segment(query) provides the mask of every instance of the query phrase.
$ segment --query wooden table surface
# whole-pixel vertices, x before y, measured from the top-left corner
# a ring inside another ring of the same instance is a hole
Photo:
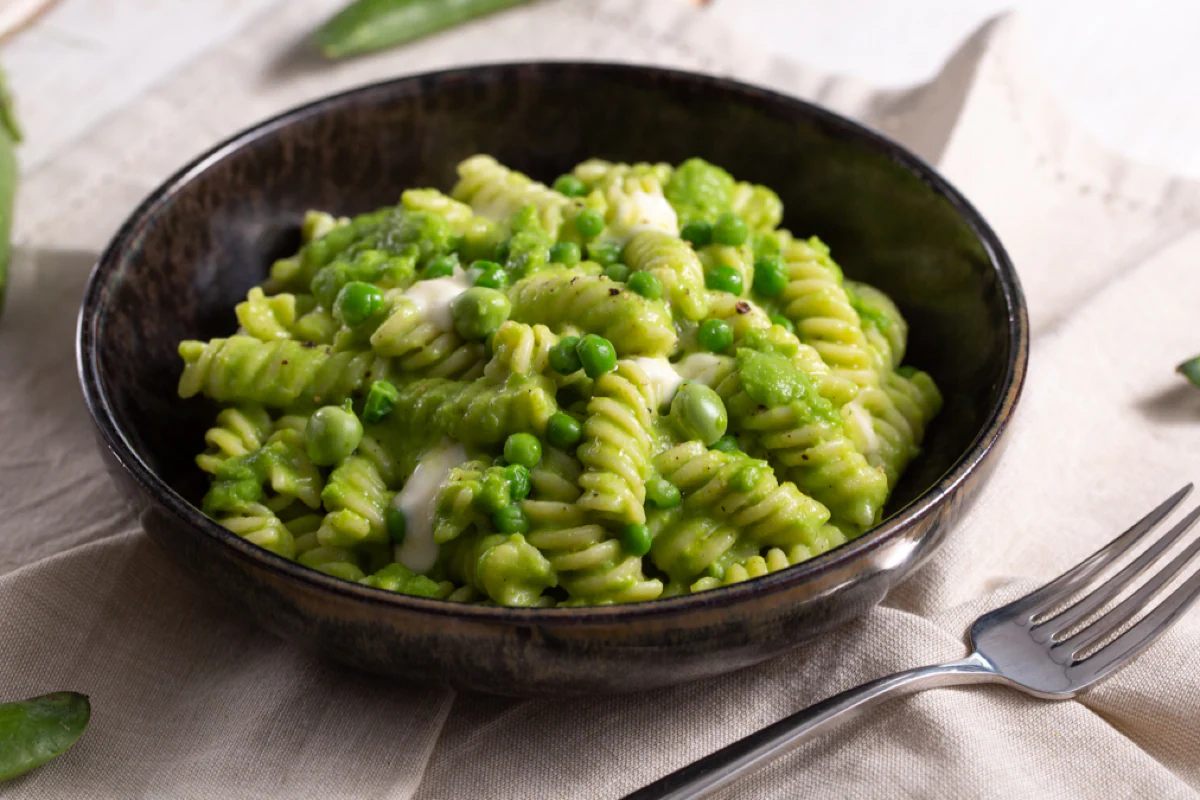
[[[929,79],[960,42],[988,17],[1015,7],[1043,65],[1046,78],[1071,115],[1100,142],[1127,155],[1200,178],[1200,45],[1200,3],[1183,0],[1142,0],[1134,6],[1112,0],[860,0],[714,0],[708,10],[761,46],[826,70],[850,73],[880,85],[897,86]],[[0,59],[9,73],[29,139],[21,154],[25,171],[32,170],[93,125],[184,64],[235,33],[278,0],[64,0],[0,48]]]

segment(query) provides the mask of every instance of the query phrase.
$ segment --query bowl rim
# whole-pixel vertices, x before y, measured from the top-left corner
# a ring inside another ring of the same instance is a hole
[[[292,107],[229,136],[196,157],[163,181],[128,215],[94,264],[85,288],[76,328],[76,363],[85,403],[109,451],[126,473],[184,524],[227,547],[242,561],[252,562],[284,580],[295,580],[311,589],[400,610],[472,621],[525,625],[602,625],[669,618],[702,610],[730,606],[751,598],[775,594],[841,567],[882,547],[931,514],[970,477],[997,444],[1009,422],[1024,385],[1029,355],[1029,325],[1027,308],[1017,273],[998,237],[975,207],[931,165],[885,134],[814,103],[762,87],[722,77],[649,65],[588,61],[541,60],[480,64],[419,73],[357,86]],[[401,594],[335,578],[251,544],[207,517],[156,474],[139,455],[118,423],[99,376],[97,334],[105,315],[104,291],[124,252],[140,235],[148,219],[176,194],[215,163],[286,126],[356,102],[377,92],[397,97],[423,93],[428,83],[519,79],[522,74],[564,69],[589,71],[601,77],[650,73],[679,87],[737,95],[744,101],[802,115],[816,124],[875,150],[914,175],[949,203],[977,237],[993,267],[1005,305],[1009,353],[999,395],[970,444],[935,483],[879,525],[859,537],[800,564],[758,578],[701,592],[635,603],[594,606],[530,608],[468,604]]]

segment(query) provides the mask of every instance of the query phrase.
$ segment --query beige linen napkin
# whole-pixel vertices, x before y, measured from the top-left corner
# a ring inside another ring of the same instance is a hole
[[[60,761],[0,788],[0,798],[612,798],[831,693],[892,671],[962,655],[967,623],[1081,558],[1186,480],[1200,477],[1200,393],[1181,386],[1172,365],[1200,346],[1200,188],[1109,157],[1078,137],[1047,98],[1011,19],[992,23],[967,42],[931,85],[889,93],[814,72],[735,42],[687,4],[664,0],[558,0],[500,16],[377,58],[311,71],[293,43],[341,0],[285,1],[237,38],[166,82],[31,176],[22,189],[12,293],[0,338],[0,698],[71,688],[93,696],[94,722],[82,741]],[[72,333],[78,299],[90,262],[129,209],[161,178],[218,138],[296,102],[363,81],[460,62],[560,56],[652,62],[732,75],[822,102],[889,132],[938,164],[989,217],[1010,249],[1029,295],[1035,341],[1027,392],[1001,464],[979,501],[928,566],[869,616],[758,668],[648,695],[563,702],[509,700],[414,687],[320,662],[262,634],[193,585],[142,536],[103,473],[74,377]],[[939,690],[895,702],[804,748],[725,793],[729,797],[1195,797],[1200,788],[1200,614],[1195,611],[1136,663],[1076,701],[1050,705],[995,687]]]

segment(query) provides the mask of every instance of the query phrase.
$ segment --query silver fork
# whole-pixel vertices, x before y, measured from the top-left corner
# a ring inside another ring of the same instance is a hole
[[[885,700],[927,689],[974,683],[1001,683],[1042,699],[1066,700],[1128,663],[1176,621],[1200,595],[1200,572],[1193,574],[1152,611],[1107,644],[1102,644],[1155,599],[1200,551],[1200,539],[1190,545],[1127,598],[1078,631],[1072,630],[1102,609],[1150,567],[1200,519],[1200,507],[1191,512],[1121,570],[1096,586],[1100,573],[1130,551],[1162,523],[1193,489],[1190,483],[1115,540],[1055,580],[1008,605],[979,617],[971,627],[972,654],[961,660],[913,669],[866,683],[804,709],[699,760],[627,796],[624,800],[678,800],[705,797],[798,746],[818,733],[825,732]],[[1058,611],[1073,595],[1090,588],[1089,592],[1064,610]]]

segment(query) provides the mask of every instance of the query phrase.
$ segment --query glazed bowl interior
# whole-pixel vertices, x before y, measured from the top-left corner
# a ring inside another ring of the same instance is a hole
[[[717,79],[638,67],[555,64],[476,68],[403,79],[346,93],[285,114],[221,145],[167,181],[131,216],[102,257],[88,289],[80,321],[80,366],[84,389],[104,443],[125,475],[172,513],[181,526],[176,536],[202,536],[233,549],[239,542],[193,507],[204,492],[204,477],[193,463],[216,409],[204,400],[180,401],[175,395],[181,364],[175,348],[180,340],[228,335],[237,328],[233,308],[265,275],[272,260],[296,251],[301,217],[310,207],[348,215],[395,203],[404,187],[452,187],[457,162],[480,151],[545,182],[586,158],[677,163],[696,155],[723,166],[740,179],[766,184],[785,202],[785,226],[798,235],[820,235],[849,277],[876,285],[893,297],[911,324],[908,362],[929,371],[945,393],[945,409],[932,427],[922,452],[892,496],[885,525],[814,561],[736,588],[705,593],[708,606],[794,584],[896,532],[946,498],[993,447],[1019,390],[1025,357],[1024,307],[1015,275],[995,237],[975,211],[933,171],[897,145],[853,123],[807,103]],[[329,588],[336,583],[261,551],[248,555],[244,545],[240,556],[255,558],[279,575]],[[581,608],[532,612],[459,606],[453,614],[589,614]],[[649,612],[648,606],[694,602],[681,598],[604,611],[610,622]],[[353,586],[381,606],[432,603]]]

